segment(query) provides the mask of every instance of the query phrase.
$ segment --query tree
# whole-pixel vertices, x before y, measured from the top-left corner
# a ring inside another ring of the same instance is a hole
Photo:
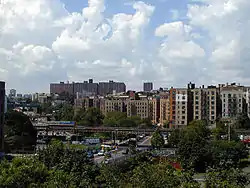
[[[179,187],[179,188],[184,187],[189,187],[198,188],[201,186],[197,182],[193,180],[190,174],[181,172],[178,172],[167,163],[151,164],[143,163],[134,169],[133,172],[131,179],[127,179],[127,186],[125,187],[143,187],[147,188],[156,187],[164,187],[168,188]]]
[[[151,122],[150,118],[145,118],[141,120],[139,124],[139,128],[152,128],[153,124],[152,126],[152,120]]]
[[[242,171],[238,169],[229,168],[231,169],[221,170],[216,170],[212,169],[207,172],[206,174],[205,183],[207,188],[216,188],[214,187],[223,188],[242,188],[249,184],[250,182],[249,183],[250,178],[249,175],[242,173]]]
[[[72,184],[76,186],[77,187],[86,187],[94,183],[95,176],[97,175],[97,168],[93,163],[92,161],[88,159],[87,154],[84,150],[79,150],[71,148],[65,148],[62,142],[54,140],[48,145],[48,147],[47,148],[42,150],[38,152],[38,160],[44,163],[50,170],[54,170],[67,173],[69,175],[60,174],[62,173],[54,172],[59,176],[63,176],[68,182],[68,178],[70,177]]]
[[[193,169],[193,168],[198,171],[204,171],[206,167],[207,163],[208,153],[209,142],[208,142],[210,134],[210,132],[208,128],[207,127],[205,122],[200,120],[198,121],[194,121],[189,124],[183,131],[182,136],[178,145],[177,154],[179,158],[184,169]]]
[[[152,134],[151,143],[152,147],[155,148],[159,149],[164,146],[164,142],[165,142],[163,137],[158,129]]]
[[[101,109],[95,108],[88,108],[85,112],[82,119],[81,119],[79,123],[80,125],[89,126],[98,126],[102,125],[104,117],[100,110]]]
[[[75,109],[74,114],[73,120],[77,122],[79,122],[83,120],[85,113],[86,109],[85,111],[85,108],[77,108],[79,109]]]
[[[250,129],[250,120],[247,114],[248,113],[241,113],[243,114],[239,114],[236,118],[236,121],[234,125],[235,128],[246,129]]]
[[[30,187],[41,187],[41,185],[45,182],[49,175],[49,171],[48,170],[44,164],[36,160],[27,158],[16,158],[11,162],[9,162],[5,161],[0,163],[0,187],[6,188],[17,187],[21,188]]]
[[[182,133],[184,132],[178,129],[174,129],[171,133],[168,139],[168,142],[171,147],[177,147],[179,143],[182,138]]]
[[[220,168],[224,169],[233,167],[237,167],[239,164],[240,160],[248,157],[248,153],[244,145],[240,142],[232,141],[231,142],[220,140],[222,141],[213,141],[211,144],[210,150],[211,156],[211,166],[214,168]]]
[[[49,102],[41,104],[41,108],[40,112],[46,114],[52,114],[53,113],[53,109],[52,104],[51,102]]]
[[[113,111],[115,112],[108,112],[105,118],[104,119],[104,123],[103,121],[104,126],[112,127],[116,126],[120,126],[121,121],[125,120],[127,118],[127,114],[123,112]]]
[[[68,104],[62,104],[64,105],[59,105],[57,108],[55,116],[56,120],[61,121],[69,121],[73,120],[74,116],[74,110],[72,105]]]
[[[9,153],[9,150],[13,150],[20,149],[24,147],[27,148],[28,146],[32,151],[35,144],[36,146],[37,132],[30,120],[29,117],[24,114],[23,113],[14,111],[11,111],[6,113],[5,126],[5,147],[6,145],[5,151]]]

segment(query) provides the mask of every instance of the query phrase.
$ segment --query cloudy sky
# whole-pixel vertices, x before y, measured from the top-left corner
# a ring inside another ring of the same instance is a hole
[[[190,81],[200,84],[213,84],[229,82],[238,82],[249,85],[250,81],[250,17],[248,13],[250,9],[250,0],[244,0],[112,0],[0,0],[0,80],[7,81],[7,89],[15,88],[20,92],[49,92],[49,83],[63,81],[82,81],[92,77],[95,81],[105,81],[111,79],[125,82],[128,89],[141,89],[143,81],[154,81],[155,88],[172,86],[183,87]]]

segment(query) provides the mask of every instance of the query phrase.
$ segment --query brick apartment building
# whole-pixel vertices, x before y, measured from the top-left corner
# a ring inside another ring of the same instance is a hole
[[[65,82],[56,83],[51,83],[50,86],[50,93],[55,93],[60,94],[64,92],[68,93],[72,95],[77,95],[75,94],[79,93],[85,96],[96,96],[98,95],[105,96],[114,92],[118,93],[125,92],[126,92],[126,87],[125,83],[121,82],[115,82],[111,80],[108,82],[103,82],[95,83],[94,84],[93,79],[89,79],[89,81],[85,81],[81,83],[77,82],[69,83],[70,82],[64,83]]]

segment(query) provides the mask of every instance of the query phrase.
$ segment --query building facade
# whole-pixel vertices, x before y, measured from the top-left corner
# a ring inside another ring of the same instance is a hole
[[[5,82],[0,81],[0,144],[1,144],[0,148],[0,152],[3,152],[4,148],[4,119],[6,106],[5,105],[5,98],[6,100],[5,91]]]
[[[246,110],[245,108],[244,87],[233,84],[229,85],[227,85],[221,88],[221,92],[222,108],[222,118],[233,118],[242,113]]]
[[[105,96],[109,94],[118,93],[122,93],[126,92],[126,87],[125,83],[121,82],[115,82],[111,80],[108,82],[99,82],[99,87],[98,85],[99,90],[98,94],[102,96]]]
[[[145,92],[149,92],[153,90],[153,83],[151,82],[145,82],[147,83],[143,83],[143,91]]]
[[[96,96],[98,95],[105,96],[109,94],[113,94],[114,92],[119,93],[126,92],[126,87],[125,83],[119,82],[115,82],[111,80],[112,81],[106,82],[95,83],[94,84],[93,79],[89,79],[89,81],[85,81],[81,83],[77,82],[69,83],[70,82],[64,83],[65,82],[55,83],[51,83],[50,86],[50,93],[54,93],[59,94],[64,93],[62,92],[68,93],[72,95],[76,95],[78,93],[86,97],[91,96]]]

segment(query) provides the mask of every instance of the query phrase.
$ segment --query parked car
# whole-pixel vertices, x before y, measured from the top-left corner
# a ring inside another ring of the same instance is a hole
[[[105,152],[104,154],[104,150],[100,150],[97,155],[100,156],[104,156]]]

